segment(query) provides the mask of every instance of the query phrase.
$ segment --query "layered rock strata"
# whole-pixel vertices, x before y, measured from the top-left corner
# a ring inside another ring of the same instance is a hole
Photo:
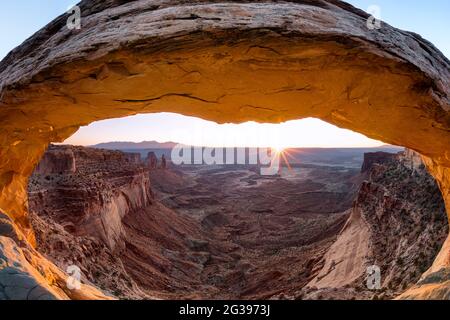
[[[402,292],[411,289],[413,293],[402,295],[401,298],[430,298],[428,290],[421,293],[417,287],[429,283],[439,283],[433,288],[440,287],[433,299],[449,299],[450,294],[448,269],[443,268],[426,276],[422,276],[432,265],[435,258],[446,239],[448,232],[448,224],[446,219],[445,206],[435,180],[429,175],[418,155],[408,150],[397,155],[366,154],[364,163],[367,179],[363,182],[350,211],[350,218],[336,241],[324,257],[324,265],[317,276],[307,286],[305,298],[362,298],[385,299],[398,297]],[[380,270],[380,288],[368,288],[366,280],[373,265]]]

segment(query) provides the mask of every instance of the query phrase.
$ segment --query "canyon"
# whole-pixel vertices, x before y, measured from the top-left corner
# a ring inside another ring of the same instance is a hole
[[[336,155],[332,166],[295,163],[283,168],[277,176],[260,176],[257,166],[242,165],[154,166],[153,153],[137,162],[136,153],[71,146],[51,146],[36,169],[29,182],[30,217],[37,242],[37,250],[63,270],[72,264],[81,268],[84,282],[98,287],[108,296],[123,299],[392,299],[415,285],[423,272],[430,267],[448,233],[444,203],[434,180],[426,171],[421,159],[411,151],[397,154],[383,152],[365,153],[362,170],[335,151],[328,152]],[[382,273],[382,289],[373,291],[366,287],[367,268],[370,264],[380,266]]]
[[[0,63],[0,165],[1,255],[0,284],[11,294],[27,298],[30,290],[37,292],[30,297],[56,297],[62,299],[108,299],[100,291],[88,285],[77,291],[66,287],[67,274],[37,251],[36,233],[31,225],[27,192],[28,180],[50,143],[63,141],[83,126],[98,120],[132,115],[140,113],[171,112],[200,117],[220,123],[254,121],[275,123],[308,117],[314,117],[387,143],[404,146],[419,153],[427,169],[436,180],[449,214],[450,195],[450,62],[434,45],[417,34],[397,29],[384,22],[380,29],[368,30],[367,25],[368,14],[344,2],[336,0],[244,1],[238,3],[226,0],[160,0],[154,1],[82,0],[79,5],[83,21],[81,30],[69,30],[66,25],[68,15],[61,15],[8,54]],[[409,299],[431,299],[444,296],[449,291],[450,241],[449,236],[431,266],[422,276],[425,280],[402,296]],[[121,229],[116,227],[100,232],[102,219],[88,223],[99,236],[111,232],[115,235],[111,243],[120,245]],[[10,286],[15,283],[22,283],[20,289]]]

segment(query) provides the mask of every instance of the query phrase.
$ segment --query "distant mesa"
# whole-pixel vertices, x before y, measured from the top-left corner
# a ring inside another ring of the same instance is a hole
[[[385,152],[370,152],[364,154],[364,161],[361,170],[362,173],[367,172],[373,167],[373,164],[386,164],[390,162],[395,160],[397,156],[397,154]]]

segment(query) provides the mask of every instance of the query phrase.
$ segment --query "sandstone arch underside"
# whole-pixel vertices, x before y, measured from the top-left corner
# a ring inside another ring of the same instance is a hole
[[[334,0],[258,1],[202,1],[167,0],[105,1],[95,0],[80,2],[82,18],[80,30],[69,30],[66,25],[67,15],[62,15],[10,53],[0,64],[0,209],[10,217],[29,243],[33,243],[33,234],[28,225],[26,190],[27,179],[50,142],[62,141],[82,126],[98,120],[154,112],[173,112],[200,117],[221,123],[253,120],[263,122],[279,122],[307,117],[315,117],[389,143],[405,146],[422,154],[431,172],[439,184],[450,213],[450,62],[432,44],[415,34],[399,30],[383,23],[380,29],[367,29],[367,14],[343,2]],[[448,240],[429,273],[450,267],[450,240]],[[432,292],[448,290],[449,280],[439,284],[430,284],[414,296],[433,297]]]

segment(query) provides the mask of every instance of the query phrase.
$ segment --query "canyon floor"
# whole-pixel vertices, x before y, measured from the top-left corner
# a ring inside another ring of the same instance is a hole
[[[80,266],[85,282],[92,283],[114,297],[128,299],[356,299],[391,298],[417,283],[423,268],[429,267],[448,231],[441,227],[445,219],[444,205],[433,179],[410,160],[399,160],[393,156],[367,158],[363,166],[337,161],[332,164],[293,164],[290,168],[284,167],[276,176],[260,176],[257,166],[169,166],[165,168],[151,168],[134,155],[121,152],[68,146],[55,146],[50,149],[31,179],[29,189],[33,225],[36,232],[39,250],[64,270],[71,265]],[[383,272],[383,289],[373,292],[365,286],[366,266],[379,264]],[[402,192],[406,185],[412,186],[409,194]],[[428,187],[418,193],[418,186]],[[403,232],[406,224],[411,233]]]
[[[351,200],[356,188],[351,179],[356,172],[350,169],[310,167],[286,169],[282,177],[265,177],[254,171],[244,168],[203,166],[205,167],[185,168],[174,174],[188,182],[175,186],[165,184],[171,180],[166,177],[175,173],[164,171],[153,171],[150,175],[152,181],[159,181],[154,186],[157,199],[166,206],[196,221],[209,240],[206,245],[210,246],[213,252],[202,268],[201,282],[209,284],[198,293],[199,297],[209,297],[255,299],[270,298],[279,295],[292,296],[314,276],[314,267],[334,240],[348,218],[346,211],[351,205]]]

